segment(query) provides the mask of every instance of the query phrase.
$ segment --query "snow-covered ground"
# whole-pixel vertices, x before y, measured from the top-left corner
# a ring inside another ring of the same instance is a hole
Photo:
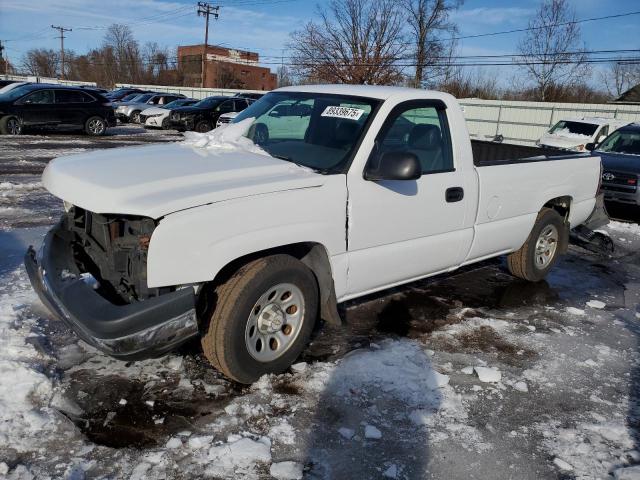
[[[640,478],[640,449],[638,435],[640,380],[640,308],[640,226],[616,222],[605,228],[617,247],[614,254],[604,257],[573,246],[547,280],[533,285],[510,277],[500,262],[491,262],[344,305],[346,325],[342,328],[321,327],[301,359],[286,374],[264,377],[250,388],[232,384],[207,365],[196,342],[162,359],[125,363],[108,358],[77,339],[64,325],[51,319],[30,288],[20,262],[27,244],[39,242],[47,226],[31,227],[18,215],[0,227],[0,478],[89,478],[178,479],[189,478],[308,479],[379,478],[418,479],[563,479]],[[47,197],[34,187],[19,187],[29,193],[3,196],[0,182],[0,200],[34,212]],[[60,208],[53,203],[41,209],[41,225]],[[25,179],[20,185],[38,184],[37,177],[21,172]]]

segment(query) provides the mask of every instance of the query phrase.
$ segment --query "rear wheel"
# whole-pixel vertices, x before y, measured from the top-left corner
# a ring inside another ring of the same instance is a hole
[[[205,133],[209,131],[213,128],[210,122],[204,120],[200,120],[195,126],[194,130],[197,132],[201,133]]]
[[[106,134],[107,125],[106,121],[100,117],[95,116],[89,118],[85,123],[85,131],[88,135],[95,136],[100,136]]]
[[[17,117],[13,116],[7,116],[0,119],[0,133],[6,135],[20,135],[22,132],[22,123]]]
[[[567,229],[560,214],[551,208],[544,208],[539,213],[534,226],[524,245],[518,251],[514,252],[507,257],[507,264],[511,274],[522,279],[535,282],[542,280],[557,261],[564,245],[566,244],[568,235]]]
[[[274,255],[253,261],[240,268],[232,277],[215,289],[216,304],[208,319],[202,338],[202,344],[205,355],[214,366],[228,377],[241,383],[252,383],[266,373],[281,373],[293,363],[307,344],[316,320],[318,305],[318,286],[311,270],[298,260],[288,255]]]

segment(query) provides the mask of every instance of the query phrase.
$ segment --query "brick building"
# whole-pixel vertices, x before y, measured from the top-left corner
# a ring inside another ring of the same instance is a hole
[[[277,88],[277,75],[272,73],[269,68],[258,66],[259,58],[258,53],[237,50],[208,45],[206,53],[206,71],[205,88],[234,88],[254,90],[271,90]],[[177,51],[179,64],[184,75],[184,86],[201,86],[201,76],[203,45],[179,46]]]

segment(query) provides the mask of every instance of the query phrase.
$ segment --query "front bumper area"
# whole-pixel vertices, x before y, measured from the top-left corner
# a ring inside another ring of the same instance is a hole
[[[71,247],[59,225],[48,233],[38,254],[30,246],[25,256],[25,266],[33,288],[49,311],[75,331],[81,339],[109,355],[119,359],[132,360],[155,357],[166,353],[199,333],[195,309],[195,295],[192,288],[186,288],[138,302],[124,305],[116,305],[101,296],[78,270],[73,259]]]

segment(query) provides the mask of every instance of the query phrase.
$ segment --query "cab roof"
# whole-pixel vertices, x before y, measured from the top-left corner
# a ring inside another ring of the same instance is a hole
[[[429,90],[418,89],[403,87],[368,85],[334,85],[326,84],[324,85],[308,85],[285,87],[274,90],[276,92],[289,92],[320,93],[356,96],[382,100],[388,99],[392,97],[404,97],[416,99],[442,99],[450,96],[446,93]]]

